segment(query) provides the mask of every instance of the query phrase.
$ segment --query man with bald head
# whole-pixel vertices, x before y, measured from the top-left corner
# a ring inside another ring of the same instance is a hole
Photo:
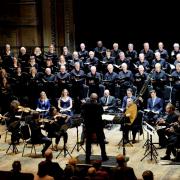
[[[52,176],[52,178],[53,176],[55,180],[58,180],[62,178],[63,174],[63,170],[57,162],[52,162],[53,156],[52,150],[50,149],[48,149],[46,150],[44,155],[46,160],[45,160],[47,164],[48,168],[48,175]]]
[[[90,163],[91,150],[91,145],[93,141],[93,138],[94,134],[97,138],[97,142],[100,144],[101,152],[101,156],[103,161],[109,160],[108,159],[105,149],[105,143],[104,141],[105,137],[103,129],[104,125],[103,124],[102,115],[104,111],[103,112],[103,107],[99,104],[97,103],[98,97],[99,96],[95,93],[92,93],[90,96],[90,101],[83,104],[82,107],[82,112],[81,112],[83,119],[84,117],[84,121],[86,136],[86,162],[89,163]]]
[[[134,171],[132,167],[128,167],[127,165],[127,161],[129,161],[129,158],[124,156],[125,155],[119,154],[116,157],[116,161],[118,165],[116,167],[112,168],[111,177],[111,179],[116,180],[122,179],[123,180],[137,180],[136,176],[135,175]]]

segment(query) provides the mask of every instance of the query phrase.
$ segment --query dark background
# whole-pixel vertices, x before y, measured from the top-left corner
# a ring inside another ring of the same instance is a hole
[[[75,9],[75,27],[76,43],[77,49],[82,41],[85,43],[88,49],[93,49],[96,45],[96,41],[102,40],[105,46],[111,49],[113,42],[118,42],[121,50],[127,49],[127,44],[131,42],[135,45],[135,49],[139,50],[142,49],[142,45],[145,41],[149,41],[151,49],[157,49],[157,43],[160,41],[164,42],[166,49],[172,50],[173,42],[180,42],[180,28],[178,27],[180,14],[178,8],[177,2],[171,1],[141,1],[137,0],[131,1],[119,0],[112,0],[108,1],[102,0],[76,0],[74,5]]]

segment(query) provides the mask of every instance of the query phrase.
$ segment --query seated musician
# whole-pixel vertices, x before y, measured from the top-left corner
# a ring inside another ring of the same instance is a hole
[[[57,148],[61,137],[63,137],[64,143],[65,144],[67,143],[68,137],[67,130],[69,126],[68,122],[69,120],[69,116],[65,115],[62,114],[57,111],[56,107],[51,107],[49,113],[48,117],[49,121],[45,123],[45,129],[48,133],[48,137],[50,138],[54,137],[56,138],[55,141],[54,150],[55,150],[59,149]]]
[[[137,116],[137,105],[134,103],[132,98],[127,98],[127,103],[126,108],[123,119],[122,120],[121,125],[121,129],[123,132],[124,137],[122,138],[124,138],[124,142],[125,144],[129,142],[129,130],[132,129],[133,139],[134,141],[135,139],[136,131],[133,131],[132,127],[133,123]]]
[[[108,89],[107,88],[104,92],[104,96],[100,98],[100,104],[102,105],[105,112],[111,113],[115,111],[115,105],[116,107],[115,101],[115,97],[110,95],[110,93]]]
[[[20,102],[16,100],[12,100],[14,101],[11,101],[10,105],[10,109],[6,116],[7,118],[6,120],[5,118],[5,123],[7,126],[8,132],[9,130],[12,134],[11,135],[11,143],[14,144],[18,144],[19,142],[20,136],[21,138],[20,133],[20,129],[19,131],[20,123],[20,118],[19,118],[21,114],[22,113],[18,111],[18,107],[20,106]]]
[[[104,83],[106,89],[109,89],[112,95],[115,95],[115,80],[117,77],[118,76],[117,73],[116,73],[112,70],[114,69],[112,64],[108,64],[108,67],[107,65],[108,72],[105,74],[104,79],[105,80]]]
[[[163,102],[161,98],[157,97],[156,92],[155,90],[151,90],[150,93],[151,97],[149,99],[148,97],[147,104],[147,113],[148,111],[147,115],[146,120],[147,121],[153,125],[153,123],[154,125],[160,115],[161,112],[162,114],[163,110]]]
[[[69,93],[67,89],[64,89],[61,94],[61,96],[58,101],[58,107],[61,113],[64,114],[71,116],[72,116],[72,99],[69,95]]]
[[[50,101],[47,97],[46,93],[43,91],[40,93],[40,96],[37,102],[37,106],[36,111],[40,112],[40,115],[42,115],[42,117],[46,117],[50,108]]]
[[[126,91],[126,96],[123,97],[122,108],[121,109],[123,113],[126,108],[127,104],[127,99],[130,98],[133,100],[135,100],[135,96],[133,96],[133,90],[130,88],[129,87]]]
[[[39,122],[39,120],[40,114],[38,112],[34,112],[32,115],[32,118],[29,119],[29,123],[28,121],[31,131],[31,138],[30,142],[36,144],[45,144],[41,152],[42,152],[43,157],[45,152],[51,144],[52,143],[50,139],[42,134],[41,129]]]
[[[168,138],[167,140],[168,133],[167,128],[169,128],[170,127],[172,123],[177,122],[178,118],[178,116],[176,112],[175,114],[175,109],[174,105],[173,105],[170,103],[169,102],[166,106],[165,111],[166,111],[166,115],[163,117],[158,119],[157,124],[156,122],[157,126],[157,133],[159,137],[159,144],[160,148],[164,148],[167,144]],[[162,127],[164,128],[159,128]]]
[[[180,63],[177,63],[176,65],[176,69],[173,73],[172,71],[171,77],[172,75],[172,87],[173,85],[172,93],[172,101],[173,105],[176,105],[176,101],[179,101],[180,103],[180,98],[179,94],[180,90]],[[180,110],[180,105],[179,108]]]
[[[174,161],[179,161],[178,156],[177,158],[176,147],[179,147],[180,141],[180,117],[178,117],[178,121],[173,124],[173,125],[166,129],[167,132],[169,133],[167,145],[166,154],[164,157],[161,157],[161,160],[170,160],[170,159]],[[175,158],[173,159],[171,159],[171,153],[173,154]]]

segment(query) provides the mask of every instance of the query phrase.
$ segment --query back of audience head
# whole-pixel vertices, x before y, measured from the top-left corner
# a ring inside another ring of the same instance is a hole
[[[77,162],[77,159],[72,157],[72,158],[69,159],[68,164],[74,166],[76,166]]]
[[[47,175],[48,175],[48,169],[49,169],[46,161],[41,161],[38,165],[38,170],[37,174],[39,177],[43,177]]]
[[[21,165],[20,161],[14,161],[12,164],[12,171],[15,172],[20,172],[21,170]]]
[[[143,179],[144,180],[154,180],[154,176],[152,171],[148,170],[147,170],[145,171],[144,171],[142,175]]]
[[[119,166],[125,166],[128,161],[129,161],[129,158],[124,156],[123,154],[120,154],[116,156],[116,160]]]

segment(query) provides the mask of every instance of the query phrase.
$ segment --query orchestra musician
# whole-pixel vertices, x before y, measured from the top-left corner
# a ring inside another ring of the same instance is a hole
[[[110,93],[108,89],[107,88],[104,92],[104,96],[100,98],[100,103],[103,107],[104,111],[110,113],[115,112],[115,108],[116,104],[115,97],[110,95]]]
[[[169,134],[168,139],[168,141],[166,151],[166,155],[163,157],[161,157],[161,160],[168,160],[179,161],[178,156],[177,158],[177,154],[176,147],[179,147],[180,141],[180,117],[178,117],[178,121],[173,124],[173,125],[166,129],[166,132],[167,130]],[[171,159],[171,153],[173,154],[175,158],[173,159]]]
[[[175,106],[170,103],[168,103],[165,108],[165,113],[167,114],[163,117],[158,119],[157,123],[156,121],[156,126],[158,127],[162,127],[164,128],[159,128],[157,129],[157,133],[159,137],[159,145],[160,147],[158,148],[162,148],[166,147],[168,139],[167,138],[168,134],[167,127],[168,129],[171,125],[173,123],[177,122],[178,118],[178,116],[176,112],[175,111]]]
[[[123,136],[124,140],[124,144],[129,143],[129,130],[132,129],[133,139],[134,142],[135,140],[136,132],[138,131],[133,131],[132,125],[133,125],[135,118],[136,120],[137,114],[137,105],[134,103],[132,98],[127,98],[127,103],[126,108],[124,113],[124,117],[122,118],[121,129],[123,132],[124,138]]]
[[[130,88],[129,87],[126,91],[126,96],[123,97],[122,106],[122,108],[121,106],[123,113],[126,108],[127,104],[127,99],[130,98],[133,100],[137,99],[136,98],[133,94],[133,90]]]
[[[148,97],[147,104],[147,108],[148,114],[147,112],[147,117],[145,117],[148,122],[153,125],[154,123],[155,125],[155,123],[160,116],[160,113],[164,112],[163,111],[163,102],[161,98],[157,97],[156,92],[154,89],[150,91],[150,93],[151,97],[149,99]]]
[[[69,126],[69,122],[68,122],[70,117],[66,115],[62,114],[57,111],[56,107],[52,106],[49,111],[49,113],[47,119],[49,119],[50,120],[45,123],[45,128],[48,133],[48,137],[50,138],[54,137],[56,138],[55,141],[54,150],[58,150],[58,145],[61,137],[63,137],[64,144],[66,144],[68,139],[68,135],[67,132],[66,132]]]
[[[33,111],[32,116],[28,121],[29,126],[31,131],[31,142],[37,144],[46,144],[43,147],[42,151],[41,151],[42,153],[42,155],[43,157],[45,152],[51,144],[52,143],[51,139],[46,136],[42,134],[40,124],[39,122],[40,116],[39,112],[34,112]]]
[[[14,101],[11,101],[10,105],[10,109],[7,115],[6,114],[7,119],[5,120],[8,131],[10,131],[12,133],[11,136],[11,144],[18,144],[21,137],[19,128],[20,126],[20,120],[19,118],[21,114],[22,113],[18,111],[18,107],[20,106],[20,102],[16,100],[12,100]]]

